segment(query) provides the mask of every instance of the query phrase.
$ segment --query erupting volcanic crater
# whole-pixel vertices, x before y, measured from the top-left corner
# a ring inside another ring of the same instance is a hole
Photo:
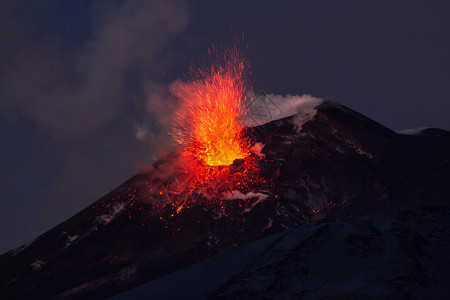
[[[254,98],[248,96],[249,83],[247,79],[248,65],[243,56],[236,48],[225,50],[219,55],[213,47],[210,52],[217,62],[191,73],[193,79],[186,82],[178,82],[172,85],[172,93],[180,99],[180,103],[175,115],[174,125],[171,134],[181,147],[174,155],[154,164],[153,173],[158,177],[169,169],[179,168],[179,170],[171,173],[161,187],[154,188],[165,198],[157,202],[162,204],[162,208],[167,204],[177,206],[177,213],[196,202],[199,197],[207,202],[211,202],[210,207],[219,207],[224,210],[224,199],[228,201],[234,198],[235,193],[239,193],[240,200],[255,198],[248,195],[256,195],[255,186],[262,188],[269,184],[268,180],[260,176],[259,163],[262,155],[255,150],[253,139],[246,128],[245,119],[248,115],[248,106],[253,104]],[[264,197],[268,196],[260,193]]]

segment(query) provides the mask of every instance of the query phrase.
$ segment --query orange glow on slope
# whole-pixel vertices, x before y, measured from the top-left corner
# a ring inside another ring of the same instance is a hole
[[[220,210],[231,201],[225,198],[225,194],[229,194],[234,191],[238,191],[244,194],[251,192],[258,192],[261,190],[269,190],[271,182],[260,177],[258,165],[259,157],[251,154],[244,159],[236,160],[230,166],[212,167],[197,163],[192,163],[187,170],[161,182],[158,188],[163,190],[163,197],[157,197],[158,201],[152,203],[159,203],[163,206],[170,204],[176,209],[176,213],[180,213],[183,209],[187,208],[200,201],[204,205],[213,211]]]
[[[242,135],[243,128],[238,119],[244,114],[244,99],[246,95],[247,87],[245,77],[246,62],[236,49],[226,51],[221,58],[224,62],[220,64],[215,64],[197,72],[196,80],[178,84],[173,86],[173,92],[181,101],[180,108],[177,112],[175,126],[173,131],[175,140],[186,148],[183,150],[198,160],[210,166],[228,166],[236,159],[241,159],[249,156],[248,143]],[[210,54],[217,55],[213,48]]]

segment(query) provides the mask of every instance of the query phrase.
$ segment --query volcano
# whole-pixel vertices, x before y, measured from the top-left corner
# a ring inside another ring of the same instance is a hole
[[[281,235],[285,239],[295,236],[305,236],[305,232],[325,230],[323,224],[350,224],[346,225],[328,225],[327,229],[336,232],[341,228],[347,228],[345,242],[354,245],[363,245],[354,251],[360,256],[360,248],[375,254],[385,248],[373,244],[373,238],[384,235],[382,225],[370,226],[365,222],[355,221],[362,217],[376,214],[401,216],[404,211],[418,212],[413,225],[422,224],[431,218],[441,232],[422,230],[428,234],[448,236],[448,208],[450,200],[450,132],[439,129],[426,129],[414,135],[399,134],[344,106],[333,102],[325,102],[316,107],[315,113],[306,117],[301,113],[244,130],[250,143],[260,145],[260,149],[245,159],[237,159],[229,166],[220,167],[220,171],[238,175],[258,173],[258,179],[234,183],[231,190],[212,195],[207,189],[192,192],[189,172],[181,169],[168,171],[168,167],[176,155],[156,162],[149,172],[136,175],[102,198],[69,219],[23,246],[4,254],[0,258],[0,299],[27,299],[106,298],[159,278],[217,254],[232,251],[250,243],[262,243],[261,238],[276,240]],[[234,298],[258,295],[250,292],[258,277],[262,282],[269,259],[264,262],[260,261],[222,288],[212,292],[211,297]],[[404,257],[415,258],[413,267],[420,268],[420,252],[427,241],[412,233],[395,226],[394,230]],[[287,258],[279,271],[299,279],[299,273],[285,271],[302,265],[298,260],[289,264],[299,247],[291,247],[293,251],[280,258]],[[450,241],[433,242],[436,260],[449,255]],[[418,271],[425,280],[417,279],[420,287],[430,288],[434,281]],[[273,289],[273,297],[282,295],[280,289]],[[235,294],[232,288],[238,286],[243,293]],[[378,223],[382,224],[385,217],[374,217]],[[447,258],[440,267],[450,266]],[[324,248],[308,249],[312,253]],[[298,259],[308,260],[303,253]]]

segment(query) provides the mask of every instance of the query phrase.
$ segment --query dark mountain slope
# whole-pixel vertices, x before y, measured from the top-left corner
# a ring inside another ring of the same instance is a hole
[[[266,156],[256,161],[261,180],[231,185],[226,194],[209,194],[199,190],[178,194],[174,192],[178,185],[189,186],[189,174],[168,172],[167,161],[156,162],[153,173],[137,175],[78,214],[24,246],[0,256],[0,299],[105,297],[169,273],[214,254],[283,230],[318,219],[347,220],[377,212],[396,211],[408,208],[415,209],[432,205],[448,205],[450,198],[450,141],[448,131],[430,129],[417,136],[400,135],[345,107],[335,103],[324,103],[317,108],[317,114],[305,118],[303,113],[248,129],[247,134],[254,142],[263,143],[262,153]],[[239,174],[246,168],[237,162],[224,170]],[[185,199],[187,204],[179,208],[172,199]]]

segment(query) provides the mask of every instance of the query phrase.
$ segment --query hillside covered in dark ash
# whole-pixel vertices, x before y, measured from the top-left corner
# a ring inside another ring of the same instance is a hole
[[[178,185],[188,186],[189,173],[166,171],[167,162],[161,161],[154,165],[154,172],[138,174],[84,210],[27,244],[0,256],[0,299],[49,298],[105,298],[163,276],[214,255],[270,235],[307,235],[307,230],[337,231],[336,242],[351,248],[362,248],[371,255],[385,254],[382,259],[396,259],[399,254],[408,262],[403,265],[425,269],[405,275],[424,289],[441,280],[429,276],[419,253],[440,253],[430,257],[432,266],[438,266],[448,248],[445,228],[448,223],[448,214],[433,213],[434,222],[440,229],[421,228],[417,237],[412,227],[402,237],[403,229],[392,226],[386,229],[377,220],[373,234],[371,227],[362,221],[352,221],[360,217],[376,214],[390,214],[406,210],[415,211],[429,211],[436,207],[447,207],[450,199],[450,132],[438,129],[427,129],[416,135],[399,134],[340,104],[329,102],[317,106],[315,115],[305,116],[300,113],[293,116],[248,129],[246,133],[253,143],[259,143],[261,151],[252,155],[256,165],[250,171],[245,163],[238,161],[222,170],[235,174],[257,171],[259,180],[243,183],[235,182],[225,194],[209,194],[203,190],[196,190],[187,194],[175,192]],[[212,295],[224,298],[235,297],[238,289],[240,295],[257,296],[252,290],[255,283],[252,278],[264,275],[265,261],[256,259],[255,270],[250,266]],[[288,261],[275,270],[268,268],[268,272],[285,272],[295,280],[303,280],[306,275],[317,288],[318,275],[309,277],[314,271],[314,266],[307,266],[307,274],[285,271],[303,265],[306,255],[297,255],[295,251],[317,251],[325,245],[320,243],[310,243],[302,250],[301,243],[291,249],[297,260],[290,263],[290,256],[280,256],[277,262]],[[281,288],[276,284],[289,285],[289,277],[264,282],[260,287],[269,291],[268,295],[282,297]],[[406,242],[396,248],[386,248],[383,241],[398,239]],[[434,250],[427,250],[425,244],[432,233],[445,242],[428,243]],[[294,294],[301,298],[309,287],[298,288]],[[383,272],[373,277],[365,277],[376,290],[374,280]],[[326,225],[302,225],[319,221]],[[359,255],[354,255],[350,263],[357,263]],[[429,218],[425,216],[417,219],[419,224]],[[392,236],[382,239],[390,231]],[[178,205],[184,197],[183,206]],[[338,274],[337,269],[329,274]]]

